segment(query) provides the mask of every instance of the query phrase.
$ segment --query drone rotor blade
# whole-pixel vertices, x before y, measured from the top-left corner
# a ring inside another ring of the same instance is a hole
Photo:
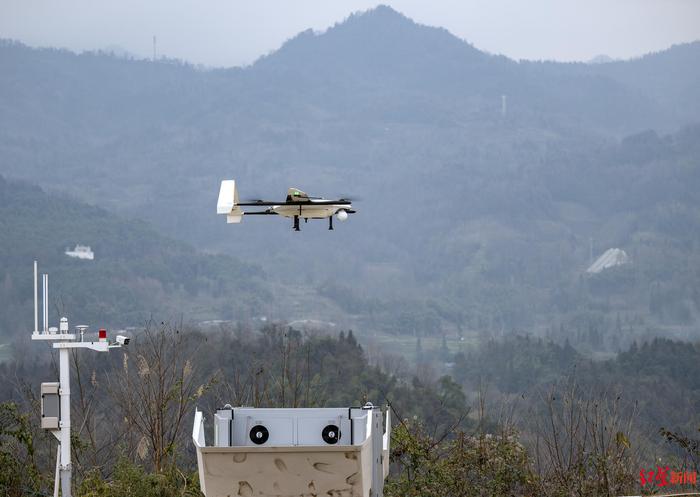
[[[359,201],[363,200],[359,197],[355,195],[340,195],[340,200],[343,201],[353,202],[354,201]]]

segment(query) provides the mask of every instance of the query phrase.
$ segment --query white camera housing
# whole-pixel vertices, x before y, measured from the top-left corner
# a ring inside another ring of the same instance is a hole
[[[117,335],[116,338],[116,342],[120,345],[121,345],[125,346],[129,344],[130,340],[130,338],[123,335]]]

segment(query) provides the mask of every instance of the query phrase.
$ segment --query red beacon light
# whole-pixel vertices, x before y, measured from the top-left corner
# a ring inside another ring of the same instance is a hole
[[[99,329],[98,334],[99,341],[107,341],[107,333],[106,329]]]

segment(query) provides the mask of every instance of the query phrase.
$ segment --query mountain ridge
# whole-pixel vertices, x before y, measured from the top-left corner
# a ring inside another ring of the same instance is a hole
[[[215,71],[247,68],[278,52],[288,44],[301,37],[312,36],[322,36],[339,28],[343,28],[358,22],[365,22],[365,26],[381,22],[390,22],[396,25],[400,25],[432,29],[446,33],[449,37],[462,42],[481,54],[498,57],[502,57],[514,62],[544,62],[562,64],[589,64],[596,61],[612,62],[616,63],[625,62],[632,62],[686,46],[692,46],[700,44],[700,40],[693,40],[684,42],[674,43],[669,46],[625,58],[612,58],[605,54],[600,54],[585,60],[571,61],[559,61],[543,58],[517,58],[475,47],[469,40],[454,34],[444,27],[415,21],[406,15],[385,4],[380,4],[375,7],[364,10],[355,11],[327,28],[320,30],[307,29],[303,30],[284,41],[281,45],[258,57],[250,63],[237,66],[205,66],[192,62],[175,59],[161,58],[160,63],[174,63],[187,65],[198,70]],[[153,62],[152,58],[147,56],[140,57],[126,52],[123,48],[115,45],[106,46],[100,49],[78,51],[65,48],[56,48],[48,46],[30,46],[18,40],[6,38],[0,38],[0,44],[18,44],[34,50],[54,50],[79,55],[94,55],[98,54],[111,56],[117,59],[122,59],[138,62]]]

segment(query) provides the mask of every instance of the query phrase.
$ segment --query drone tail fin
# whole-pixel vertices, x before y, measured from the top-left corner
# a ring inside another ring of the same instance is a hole
[[[227,223],[240,223],[244,213],[238,205],[239,201],[235,180],[223,180],[221,183],[219,195],[217,203],[217,214],[225,214],[227,217]]]

